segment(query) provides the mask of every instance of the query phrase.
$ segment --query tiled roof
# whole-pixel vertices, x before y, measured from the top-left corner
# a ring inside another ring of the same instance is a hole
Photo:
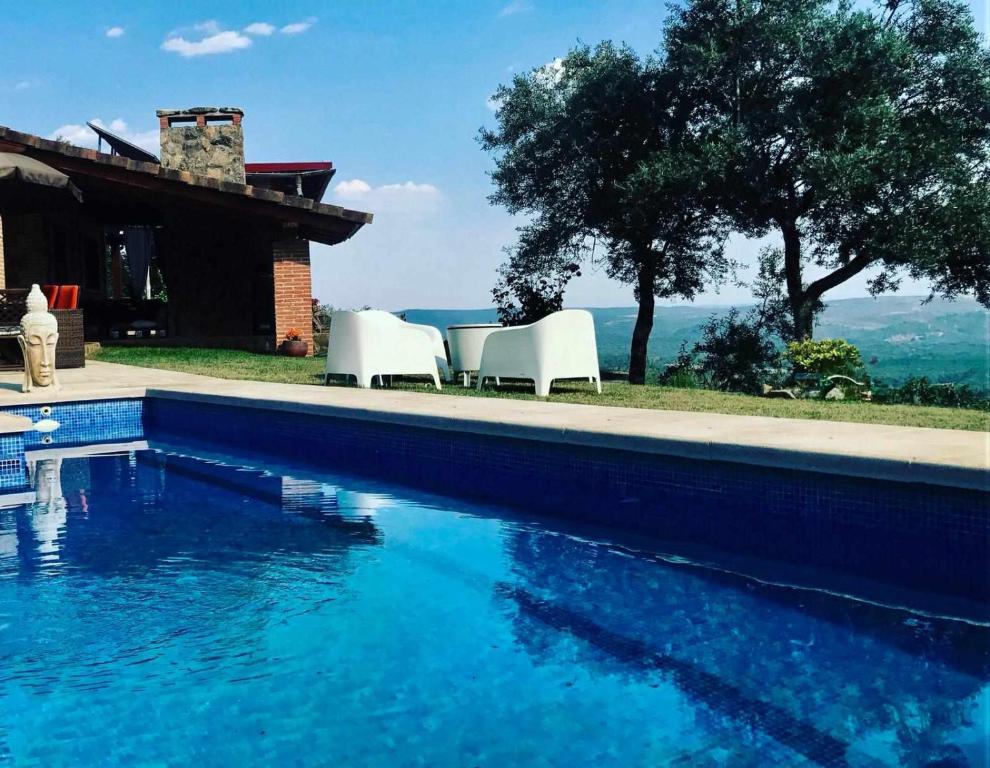
[[[137,161],[30,135],[0,125],[0,150],[7,143],[65,156],[135,173],[144,174],[168,181],[184,184],[194,188],[214,190],[223,194],[235,195],[345,220],[360,225],[372,223],[373,214],[317,202],[308,198],[285,194],[281,192],[165,168],[157,164]]]

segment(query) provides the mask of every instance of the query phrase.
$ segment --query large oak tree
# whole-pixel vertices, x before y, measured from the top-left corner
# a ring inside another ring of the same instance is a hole
[[[982,45],[967,6],[957,0],[894,0],[875,6],[825,0],[693,0],[676,13],[665,34],[664,62],[679,93],[678,106],[698,139],[728,149],[719,202],[736,230],[755,237],[777,231],[783,248],[778,276],[788,309],[787,334],[796,339],[810,337],[825,293],[869,268],[871,292],[895,289],[904,274],[928,281],[934,293],[950,296],[972,291],[983,304],[990,304],[990,51]]]
[[[481,131],[481,144],[495,156],[493,203],[529,217],[507,268],[523,275],[563,274],[577,262],[594,256],[602,260],[609,276],[632,285],[639,307],[630,350],[629,381],[644,384],[647,366],[647,345],[653,322],[655,297],[673,296],[692,297],[710,281],[723,279],[729,267],[723,254],[723,230],[713,212],[714,203],[708,181],[722,162],[713,143],[702,147],[686,132],[683,117],[674,110],[672,83],[661,65],[653,58],[640,59],[633,51],[606,43],[592,49],[580,46],[563,59],[518,77],[495,93],[497,128]]]

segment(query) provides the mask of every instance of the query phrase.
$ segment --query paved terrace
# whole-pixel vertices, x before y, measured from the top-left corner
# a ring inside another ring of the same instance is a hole
[[[183,373],[88,361],[86,368],[60,371],[61,393],[20,393],[21,373],[0,373],[0,406],[148,396],[300,412],[586,446],[613,448],[708,460],[714,460],[979,489],[990,490],[990,433],[804,420],[609,407],[486,398],[452,397],[396,391],[225,380]]]

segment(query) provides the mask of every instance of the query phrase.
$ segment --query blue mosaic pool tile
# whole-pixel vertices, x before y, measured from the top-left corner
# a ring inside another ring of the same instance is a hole
[[[654,535],[670,541],[702,545],[741,555],[839,571],[894,585],[989,601],[990,509],[985,492],[917,484],[886,482],[821,473],[574,446],[301,414],[153,399],[146,402],[146,423],[149,436],[183,440],[195,440],[264,452],[313,465],[367,474],[434,490],[515,505],[530,511]]]
[[[128,399],[17,406],[0,409],[0,412],[29,417],[33,424],[48,418],[58,422],[60,426],[51,433],[42,433],[32,430],[24,433],[24,446],[29,449],[49,445],[74,445],[78,444],[137,440],[143,438],[143,400],[138,398]]]
[[[0,435],[0,490],[6,491],[21,488],[27,485],[26,469],[24,455],[24,439],[21,433]]]

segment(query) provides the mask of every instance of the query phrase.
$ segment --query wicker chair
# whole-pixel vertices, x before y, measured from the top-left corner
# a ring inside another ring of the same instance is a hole
[[[20,322],[27,309],[28,289],[0,289],[0,341],[11,340],[5,343],[5,347],[13,347],[0,361],[0,370],[15,370],[23,367],[23,359],[19,348],[16,343],[16,338],[20,331]],[[85,367],[85,347],[83,331],[83,309],[56,309],[51,311],[58,321],[59,331],[59,339],[56,351],[56,368],[61,369]]]

